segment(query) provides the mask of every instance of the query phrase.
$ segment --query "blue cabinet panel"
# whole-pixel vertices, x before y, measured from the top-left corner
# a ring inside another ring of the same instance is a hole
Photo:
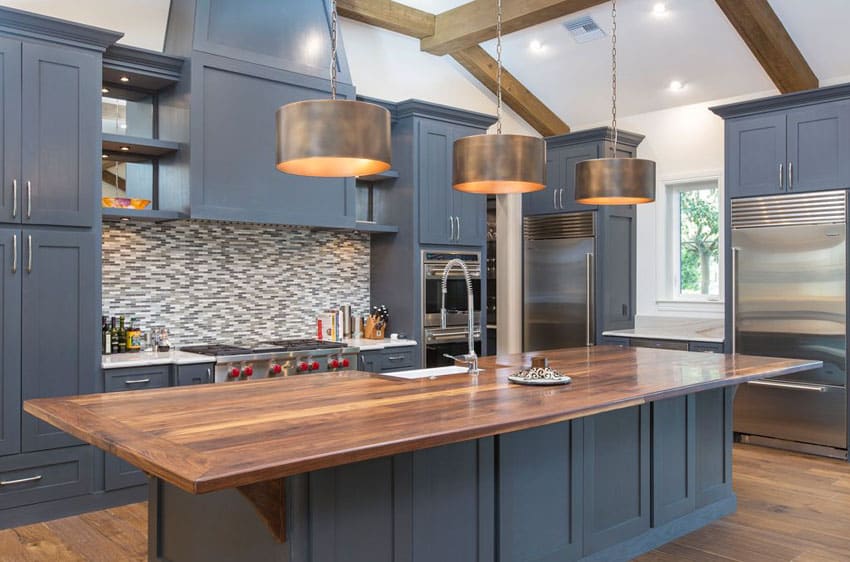
[[[0,458],[0,480],[20,482],[4,486],[0,490],[0,510],[86,494],[92,491],[92,482],[93,448],[88,445],[48,451],[43,451]]]
[[[787,118],[787,144],[788,152],[787,191],[810,191],[850,187],[850,125],[850,101],[841,101],[805,107],[789,111]]]
[[[451,244],[456,237],[456,227],[452,211],[451,178],[452,174],[451,162],[453,140],[451,126],[441,122],[421,121],[419,125],[418,142],[418,171],[419,177],[418,188],[420,233],[420,242],[424,244]]]
[[[96,233],[90,230],[56,230],[25,228],[23,232],[22,345],[22,399],[92,393],[95,387],[95,375],[100,369],[97,289]],[[67,434],[27,414],[22,415],[22,450],[31,451],[67,446],[79,442]]]
[[[596,207],[580,204],[575,201],[575,192],[576,188],[575,179],[575,171],[577,163],[587,160],[597,158],[599,147],[599,143],[589,143],[587,144],[569,147],[565,147],[561,153],[559,161],[561,185],[563,192],[559,194],[558,201],[561,210],[568,211],[587,211]]]
[[[656,527],[692,512],[695,508],[695,462],[696,458],[695,435],[695,396],[689,395],[651,403],[652,427],[652,525]]]
[[[22,210],[24,224],[45,225],[92,226],[96,214],[99,185],[100,150],[99,93],[101,71],[99,57],[93,54],[61,47],[24,43],[22,51]]]
[[[0,410],[0,455],[15,453],[20,451],[21,381],[21,315],[22,241],[20,228],[0,227],[0,292]]]
[[[559,210],[558,199],[562,185],[560,170],[561,157],[562,149],[551,149],[547,151],[546,173],[547,177],[546,187],[544,190],[523,194],[522,199],[523,215],[536,215],[541,214],[554,213]]]
[[[740,197],[775,194],[784,191],[786,170],[786,118],[785,113],[773,113],[728,121],[726,129],[726,189],[731,197]]]
[[[0,222],[21,223],[22,207],[21,146],[21,42],[6,38],[0,38]],[[17,183],[17,189],[12,187]]]
[[[735,388],[726,388],[701,392],[695,396],[696,430],[696,482],[696,507],[707,505],[732,494],[731,456],[732,424],[732,402]]]

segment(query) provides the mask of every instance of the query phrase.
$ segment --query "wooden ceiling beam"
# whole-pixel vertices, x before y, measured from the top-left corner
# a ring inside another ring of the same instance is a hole
[[[550,136],[568,133],[571,128],[564,122],[509,72],[502,68],[502,93],[504,103],[535,129],[543,136]],[[482,47],[477,45],[451,53],[451,56],[484,85],[493,92],[497,92],[497,61],[486,52]]]
[[[420,39],[433,35],[435,30],[435,15],[391,0],[337,0],[337,11],[341,16],[378,27]]]
[[[445,55],[480,44],[496,37],[497,0],[475,0],[451,10],[436,15],[434,34],[421,39],[421,50],[437,55]],[[502,33],[507,34],[574,13],[603,3],[608,0],[526,0],[503,2]]]
[[[787,93],[818,88],[819,83],[818,79],[788,33],[781,21],[771,7],[767,0],[716,0],[717,3],[781,93]]]

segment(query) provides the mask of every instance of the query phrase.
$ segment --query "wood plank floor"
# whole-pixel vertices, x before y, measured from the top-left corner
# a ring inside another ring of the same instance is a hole
[[[809,562],[850,561],[850,467],[847,463],[744,445],[736,445],[734,455],[734,486],[738,496],[739,508],[737,513],[639,558],[638,562],[667,562],[678,561],[701,562],[777,562],[782,561]],[[146,561],[147,506],[141,503],[33,525],[0,531],[0,562],[87,562]]]

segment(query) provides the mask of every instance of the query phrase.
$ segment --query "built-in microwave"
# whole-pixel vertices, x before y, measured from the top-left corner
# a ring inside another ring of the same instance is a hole
[[[448,262],[454,259],[458,259],[464,262],[470,275],[475,309],[473,335],[480,354],[481,282],[482,270],[480,253],[463,251],[437,251],[423,250],[422,255],[422,276],[423,344],[422,348],[424,365],[428,367],[439,366],[452,363],[443,357],[444,353],[455,355],[468,350],[468,303],[466,281],[461,269],[457,266],[450,271],[447,280],[445,303],[447,314],[446,329],[441,328],[442,284],[443,273]]]

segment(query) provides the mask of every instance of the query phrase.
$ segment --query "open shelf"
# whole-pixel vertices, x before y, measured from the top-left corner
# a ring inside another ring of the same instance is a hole
[[[124,91],[123,86],[129,87],[125,93],[129,100],[138,95],[139,90],[154,92],[175,84],[180,80],[184,59],[155,51],[115,44],[109,47],[103,55],[103,82],[110,84],[109,88]]]
[[[380,224],[369,221],[356,221],[355,226],[356,231],[376,233],[397,233],[399,230],[398,226]]]
[[[119,158],[126,155],[128,158],[137,157],[151,158],[164,156],[176,152],[179,148],[179,143],[164,140],[103,133],[102,138],[103,152],[107,154],[112,154]],[[122,150],[122,147],[128,147],[130,150]]]
[[[115,222],[122,220],[131,220],[161,223],[159,222],[167,222],[189,218],[186,214],[174,211],[156,210],[145,209],[143,210],[104,208],[102,210],[102,221]]]

